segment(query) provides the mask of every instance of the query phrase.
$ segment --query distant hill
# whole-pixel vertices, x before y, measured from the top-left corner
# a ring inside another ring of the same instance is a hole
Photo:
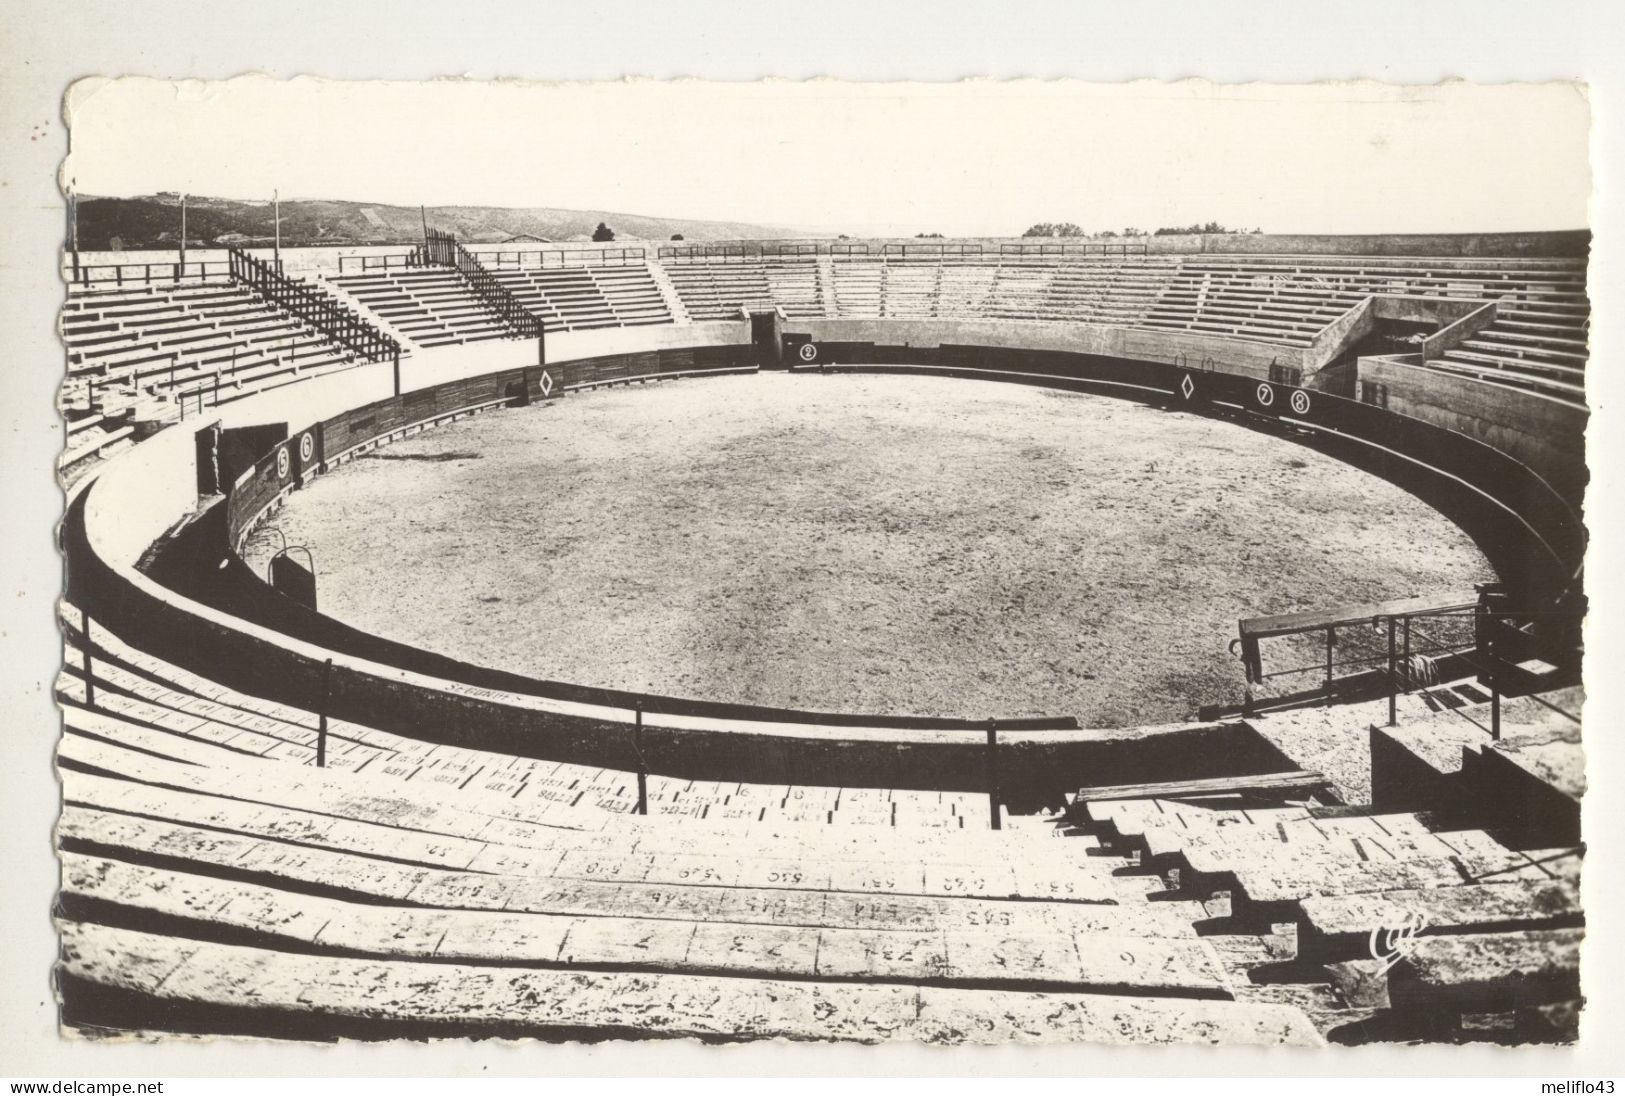
[[[428,226],[453,232],[464,243],[493,243],[524,235],[554,242],[586,241],[601,221],[616,232],[616,242],[668,241],[673,234],[682,234],[687,241],[795,236],[806,234],[784,226],[655,217],[605,211],[464,206],[428,207]],[[349,201],[303,200],[281,202],[281,239],[285,246],[414,243],[423,237],[419,208]],[[79,247],[86,251],[176,248],[180,234],[179,195],[165,193],[132,198],[79,198]],[[192,247],[251,246],[270,243],[274,232],[272,203],[191,196],[187,200],[187,244]]]

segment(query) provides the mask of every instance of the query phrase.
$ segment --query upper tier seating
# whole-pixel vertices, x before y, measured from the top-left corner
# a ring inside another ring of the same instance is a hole
[[[1377,293],[1497,304],[1495,321],[1425,362],[1428,369],[1489,384],[1517,388],[1583,408],[1589,315],[1584,260],[1539,260],[1211,254],[1065,257],[990,253],[931,256],[799,254],[668,258],[659,266],[691,321],[738,318],[741,309],[781,308],[790,318],[995,319],[1092,323],[1193,333],[1301,349],[1354,305]],[[342,349],[221,277],[182,284],[73,288],[61,322],[70,350],[70,378],[63,405],[76,407],[81,429],[74,448],[96,452],[98,420],[88,405],[89,384],[117,383],[213,397],[216,370],[231,397],[350,363]],[[579,331],[677,322],[649,263],[494,268],[496,278],[552,331]],[[413,343],[430,347],[506,337],[505,326],[452,269],[408,266],[328,278]]]
[[[349,294],[411,342],[424,347],[454,345],[510,337],[510,332],[500,316],[484,303],[455,269],[438,266],[425,266],[329,276],[328,283]]]
[[[1444,352],[1441,357],[1428,363],[1430,368],[1470,376],[1483,381],[1532,390],[1573,404],[1584,405],[1584,374],[1587,357],[1588,320],[1554,314],[1532,318],[1526,309],[1503,307],[1493,323]]]
[[[1390,294],[1497,303],[1496,323],[1426,364],[1428,368],[1540,392],[1584,406],[1583,380],[1589,312],[1583,260],[1419,259],[1366,257],[1204,256],[1183,259],[1178,275],[1145,324],[1239,335],[1306,346],[1318,330],[1369,294]]]
[[[57,402],[68,422],[68,440],[58,466],[69,480],[85,473],[96,458],[108,457],[129,445],[134,432],[129,415],[139,405],[150,409],[149,417],[165,418],[180,400],[191,406],[218,404],[359,364],[355,354],[301,319],[270,304],[254,292],[222,275],[176,282],[71,283],[59,320],[68,358],[67,371]]]
[[[621,266],[598,266],[491,268],[499,281],[542,321],[548,332],[669,323],[674,322],[668,307],[646,264]]]
[[[822,261],[807,255],[668,260],[663,264],[693,319],[735,318],[741,309],[781,307],[790,318],[978,318],[1080,322],[1164,329],[1306,349],[1328,324],[1370,295],[1393,294],[1498,304],[1496,323],[1426,363],[1434,370],[1539,392],[1581,406],[1589,311],[1583,260],[1421,259],[1358,256],[1176,255],[1068,258],[1021,255],[874,256],[841,254]]]
[[[840,312],[829,307],[832,299],[823,285],[819,265],[814,259],[803,257],[785,258],[771,256],[741,260],[713,261],[666,260],[663,266],[692,320],[737,318],[741,309],[781,308],[792,318],[815,318]]]
[[[269,304],[249,289],[222,277],[177,284],[132,282],[110,289],[94,285],[71,285],[61,316],[61,327],[68,350],[68,377],[61,396],[65,407],[84,409],[93,388],[127,386],[177,397],[203,393],[205,401],[213,404],[217,387],[221,402],[355,364],[354,354],[298,318]]]

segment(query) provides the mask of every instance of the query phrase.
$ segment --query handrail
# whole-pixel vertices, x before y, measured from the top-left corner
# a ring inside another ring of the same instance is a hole
[[[479,250],[470,252],[476,261],[501,269],[505,267],[514,268],[566,269],[574,267],[643,265],[648,259],[645,248],[628,246],[615,248],[547,249],[513,250]]]
[[[1337,674],[1354,672],[1386,683],[1390,726],[1396,725],[1398,695],[1440,684],[1439,663],[1447,660],[1489,676],[1493,706],[1491,727],[1486,728],[1461,711],[1456,712],[1498,739],[1500,691],[1494,656],[1495,643],[1485,628],[1490,621],[1521,623],[1537,618],[1579,621],[1584,614],[1558,608],[1495,609],[1488,603],[1487,587],[1480,587],[1476,598],[1420,598],[1239,620],[1239,638],[1231,641],[1230,650],[1242,662],[1247,684],[1243,715],[1256,714],[1264,703],[1294,699],[1277,695],[1261,696],[1254,690],[1277,678],[1314,674],[1321,679],[1320,697],[1329,704],[1335,695]],[[1266,639],[1308,640],[1314,636],[1325,656],[1311,663],[1264,671],[1259,641]],[[1452,635],[1419,627],[1417,622],[1435,622],[1456,626]],[[1547,703],[1554,710],[1578,722],[1578,718]]]
[[[542,320],[528,309],[470,252],[457,242],[454,234],[428,229],[422,251],[423,257],[430,263],[452,267],[463,277],[473,291],[503,322],[515,336],[523,338],[539,338],[542,334]]]
[[[331,339],[368,361],[380,361],[398,358],[400,351],[399,343],[343,305],[337,297],[310,283],[289,278],[272,265],[234,247],[228,249],[230,277],[248,287],[270,303],[306,322]]]
[[[355,264],[359,264],[360,273],[364,274],[370,271],[409,267],[417,265],[418,257],[416,251],[408,252],[392,252],[379,255],[360,254],[338,256],[339,275],[343,276],[354,271]]]
[[[135,262],[92,264],[80,264],[64,272],[71,283],[87,287],[121,287],[128,282],[134,284],[144,284],[161,281],[205,280],[229,275],[229,264],[214,260],[195,260],[186,262]],[[110,270],[110,275],[98,274]]]
[[[990,244],[956,242],[884,242],[877,254],[868,242],[828,241],[786,241],[751,243],[661,245],[656,248],[656,260],[720,262],[767,258],[810,258],[822,255],[845,257],[878,255],[908,261],[997,261],[1002,258],[1066,259],[1084,257],[1143,257],[1149,254],[1148,244],[1140,243],[1080,243],[1027,241],[1001,243],[995,251]]]

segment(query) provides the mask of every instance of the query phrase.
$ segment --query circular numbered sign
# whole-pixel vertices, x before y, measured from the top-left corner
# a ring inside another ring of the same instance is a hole
[[[1301,390],[1297,390],[1292,393],[1290,400],[1291,408],[1295,414],[1304,415],[1309,412],[1311,405],[1310,395]]]
[[[810,342],[801,345],[798,352],[800,359],[805,362],[811,362],[816,360],[818,352],[816,344]]]
[[[311,460],[314,452],[314,442],[313,437],[308,431],[302,435],[300,440],[299,449],[301,461],[307,463]]]
[[[1256,392],[1256,398],[1260,405],[1267,407],[1272,405],[1274,400],[1274,395],[1272,387],[1266,383],[1262,383],[1258,385]]]
[[[288,449],[284,447],[278,450],[276,463],[278,476],[285,479],[289,474],[291,462]]]

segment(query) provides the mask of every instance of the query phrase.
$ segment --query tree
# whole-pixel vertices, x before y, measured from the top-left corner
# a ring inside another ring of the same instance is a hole
[[[673,241],[684,241],[686,237],[681,233],[675,233],[669,238]]]
[[[1198,223],[1185,226],[1172,226],[1157,229],[1153,235],[1196,235],[1241,233],[1246,230],[1230,229],[1215,221],[1203,223]],[[1254,233],[1261,233],[1261,230],[1254,229]]]
[[[921,233],[917,233],[915,238],[930,239],[938,239],[943,238],[943,234],[939,232],[928,233],[922,232]]]
[[[1058,223],[1040,222],[1030,227],[1023,233],[1023,237],[1080,237],[1086,235],[1085,231],[1075,224],[1071,223]]]
[[[615,238],[615,232],[605,223],[601,222],[594,231],[592,237],[593,242],[612,242]]]

